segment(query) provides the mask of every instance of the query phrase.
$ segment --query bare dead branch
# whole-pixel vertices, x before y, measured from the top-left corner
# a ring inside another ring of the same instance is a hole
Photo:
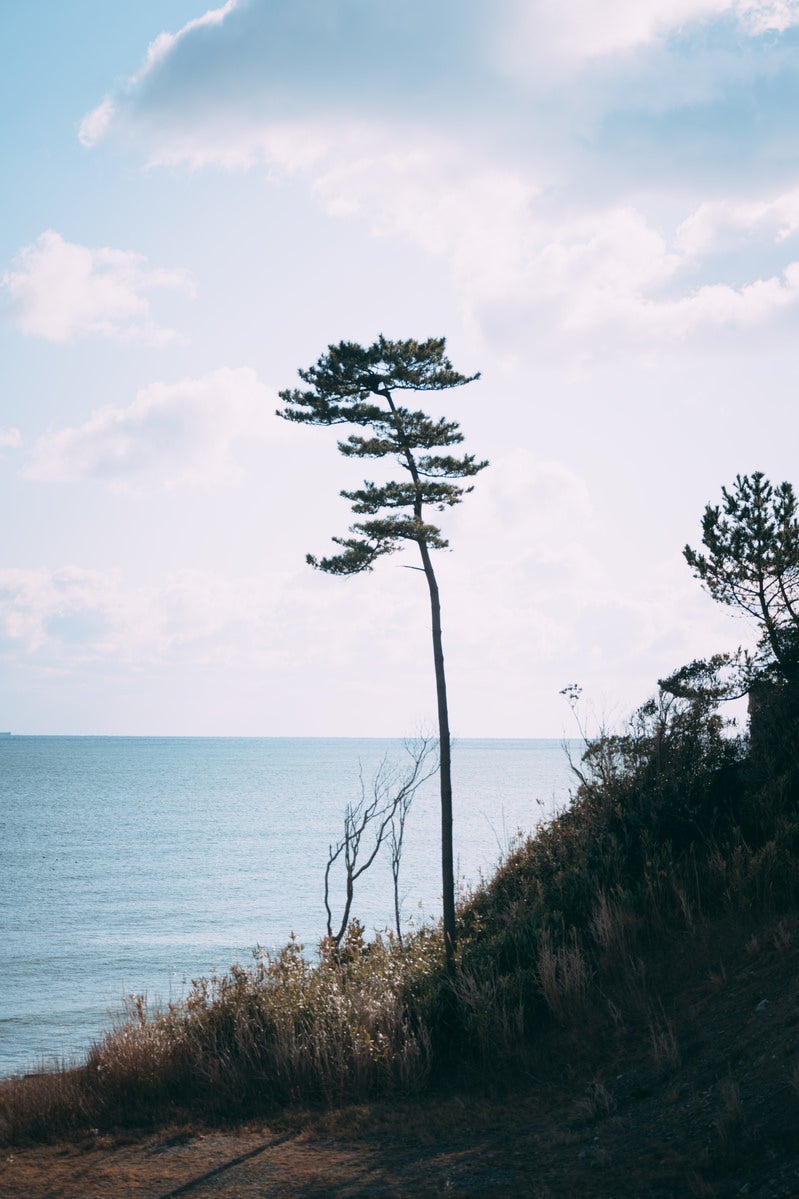
[[[404,770],[390,763],[387,756],[383,758],[373,778],[370,791],[366,787],[361,763],[359,767],[360,801],[345,808],[343,837],[330,847],[324,877],[324,900],[327,917],[327,936],[337,948],[340,944],[350,922],[356,881],[372,866],[384,842],[389,841],[394,895],[394,909],[397,934],[401,942],[399,887],[399,876],[405,825],[413,798],[418,788],[438,770],[437,739],[421,736],[411,741],[406,741],[404,748],[410,759]],[[344,872],[344,904],[341,917],[335,932],[331,901],[331,877],[334,865],[343,858]]]

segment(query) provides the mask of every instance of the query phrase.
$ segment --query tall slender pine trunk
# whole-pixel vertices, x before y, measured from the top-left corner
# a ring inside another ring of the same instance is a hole
[[[456,940],[454,861],[453,848],[453,819],[451,765],[451,748],[444,662],[439,591],[428,548],[424,541],[420,541],[419,546],[430,596],[432,636],[436,686],[439,738],[441,821],[441,847],[443,910],[443,924],[447,969],[450,974],[454,971]]]
[[[451,746],[444,662],[439,589],[428,546],[422,534],[418,541],[424,571],[429,591],[439,734],[440,785],[443,928],[447,970],[450,975],[454,972],[456,940],[454,858],[453,849],[453,816],[451,766]],[[401,420],[389,389],[378,391],[387,401],[403,450],[408,469],[417,491],[417,497],[414,507],[414,516],[419,528],[423,527],[422,492],[418,469],[414,455],[407,441]]]

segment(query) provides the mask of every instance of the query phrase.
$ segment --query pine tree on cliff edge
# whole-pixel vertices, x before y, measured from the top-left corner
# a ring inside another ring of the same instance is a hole
[[[422,411],[407,408],[395,401],[395,392],[438,391],[461,386],[479,378],[456,373],[445,354],[445,339],[389,341],[382,336],[368,348],[349,341],[330,346],[312,367],[297,372],[308,389],[288,389],[279,393],[286,407],[277,414],[290,421],[315,425],[353,425],[362,430],[337,443],[344,457],[380,459],[393,458],[405,473],[397,480],[379,484],[365,480],[362,489],[340,492],[360,519],[350,526],[350,536],[332,538],[342,549],[333,556],[319,559],[310,554],[305,558],[311,566],[334,575],[351,575],[372,569],[377,557],[397,551],[411,541],[418,545],[430,598],[439,733],[442,845],[443,925],[448,969],[453,969],[456,937],[450,740],[439,592],[430,551],[448,547],[438,526],[425,519],[425,508],[441,512],[459,502],[472,488],[459,482],[475,475],[488,464],[470,455],[456,457],[444,451],[464,440],[457,422],[432,418]]]

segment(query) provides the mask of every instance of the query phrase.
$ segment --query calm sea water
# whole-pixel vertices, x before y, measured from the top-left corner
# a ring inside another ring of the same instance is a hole
[[[344,806],[359,795],[359,766],[368,784],[384,756],[403,762],[401,741],[332,739],[0,737],[0,1075],[79,1053],[110,1021],[126,993],[146,993],[150,999],[177,999],[192,978],[249,958],[254,945],[282,945],[293,931],[311,950],[324,930],[323,877],[329,843],[339,837]],[[463,740],[454,745],[455,851],[461,883],[471,886],[492,869],[517,830],[528,830],[567,801],[572,779],[562,742],[548,740]],[[439,841],[437,779],[432,779],[418,792],[408,821],[401,879],[404,917],[407,925],[440,914]],[[371,930],[386,927],[393,917],[389,869],[378,860],[356,893],[354,912]]]

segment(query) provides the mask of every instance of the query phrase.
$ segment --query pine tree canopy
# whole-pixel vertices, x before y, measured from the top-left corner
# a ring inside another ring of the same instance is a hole
[[[312,367],[297,372],[308,388],[281,390],[280,395],[286,406],[277,414],[290,421],[314,425],[352,424],[369,432],[351,434],[337,443],[340,451],[347,458],[394,459],[408,477],[382,484],[366,481],[360,489],[339,493],[351,502],[354,514],[372,518],[355,522],[350,528],[351,537],[333,539],[343,550],[332,557],[319,559],[307,554],[308,563],[329,573],[347,575],[371,569],[375,560],[413,540],[424,550],[448,546],[439,528],[422,518],[425,505],[439,512],[460,502],[471,489],[459,481],[474,476],[488,464],[467,453],[461,457],[437,452],[462,443],[463,438],[458,423],[395,403],[396,391],[437,391],[458,387],[477,379],[479,375],[465,376],[454,370],[445,353],[445,339],[389,341],[382,336],[368,348],[349,341],[330,346]]]
[[[766,666],[771,659],[786,677],[795,675],[799,661],[799,526],[796,497],[791,484],[786,482],[774,487],[760,471],[751,475],[737,476],[732,489],[722,488],[722,505],[707,505],[702,520],[702,540],[707,553],[698,553],[686,545],[683,553],[687,561],[713,598],[754,618],[761,627],[761,654]]]

